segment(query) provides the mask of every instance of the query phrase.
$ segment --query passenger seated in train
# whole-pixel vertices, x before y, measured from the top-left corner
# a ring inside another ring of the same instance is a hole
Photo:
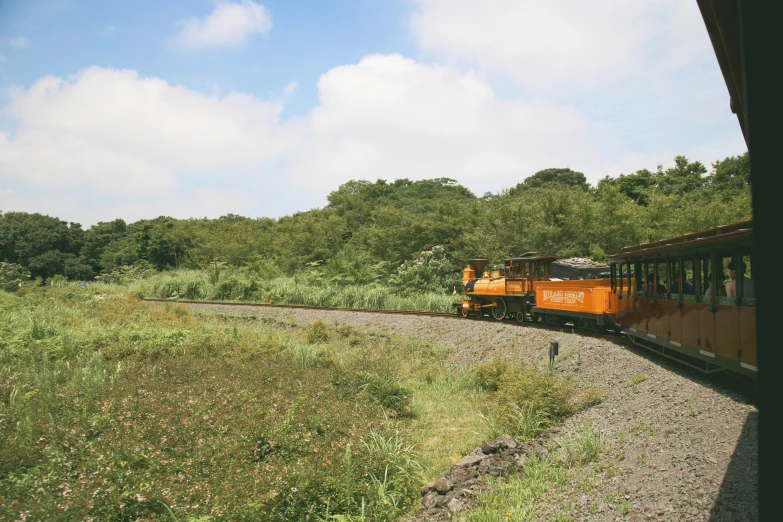
[[[468,292],[473,292],[476,280],[471,280],[465,284],[465,291]]]
[[[742,288],[742,297],[747,298],[755,298],[754,281],[746,276],[747,264],[743,261],[740,266],[741,275],[743,279]],[[733,260],[728,264],[729,274],[733,280],[726,283],[726,293],[727,297],[736,297],[737,291],[736,287],[737,285],[737,278]]]
[[[717,275],[717,285],[718,291],[717,295],[720,297],[726,296],[726,289],[724,283],[726,276],[721,271]],[[708,287],[704,293],[704,298],[710,299],[712,295],[712,287]],[[707,279],[709,282],[709,274],[707,274]]]
[[[694,295],[694,287],[688,280],[684,280],[683,285],[683,295]],[[671,294],[679,294],[679,281],[676,280],[671,283]]]

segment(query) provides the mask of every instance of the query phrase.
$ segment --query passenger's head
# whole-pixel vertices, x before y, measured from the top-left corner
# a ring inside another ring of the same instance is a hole
[[[743,260],[740,264],[740,274],[743,275],[745,274],[747,267],[746,263]],[[735,271],[735,267],[733,259],[728,265],[729,272],[734,271]]]

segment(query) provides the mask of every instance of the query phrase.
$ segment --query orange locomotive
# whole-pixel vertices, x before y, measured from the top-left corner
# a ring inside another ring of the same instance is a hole
[[[610,277],[602,279],[561,280],[550,277],[550,263],[560,258],[553,256],[538,256],[533,252],[504,260],[504,266],[485,271],[488,259],[472,259],[463,271],[464,299],[457,306],[462,317],[491,315],[498,320],[509,318],[559,325],[571,324],[579,328],[590,330],[613,329],[627,335],[634,343],[706,372],[727,369],[755,378],[758,373],[755,319],[755,282],[752,277],[751,249],[752,245],[752,221],[747,221],[669,239],[623,248],[619,254],[611,256]]]
[[[463,271],[463,281],[466,291],[463,301],[456,305],[462,317],[475,316],[482,317],[488,313],[497,320],[513,318],[520,322],[527,321],[537,321],[559,325],[569,322],[586,329],[602,329],[613,324],[608,317],[612,310],[609,300],[611,288],[609,279],[600,279],[569,281],[561,281],[550,276],[550,264],[561,257],[555,256],[537,256],[535,252],[528,252],[519,257],[505,259],[503,267],[495,266],[485,271],[488,259],[471,259]]]

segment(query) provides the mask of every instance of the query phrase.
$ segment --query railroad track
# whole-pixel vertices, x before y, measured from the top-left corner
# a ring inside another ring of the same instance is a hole
[[[159,303],[193,304],[198,305],[216,305],[263,308],[280,308],[325,311],[352,312],[370,313],[390,315],[408,315],[445,318],[469,321],[482,321],[486,319],[473,316],[467,318],[453,313],[449,314],[437,312],[374,309],[340,308],[300,305],[279,304],[214,301],[178,300],[158,299],[143,299],[144,302]],[[577,329],[573,326],[572,333],[617,342],[625,343],[627,339],[625,335],[617,333],[603,333]],[[563,332],[567,331],[570,327],[528,322],[510,321],[502,321],[502,324],[543,329],[552,331]],[[494,322],[499,322],[493,319]]]

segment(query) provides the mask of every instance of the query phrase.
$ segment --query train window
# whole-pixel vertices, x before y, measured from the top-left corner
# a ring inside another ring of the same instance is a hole
[[[696,279],[697,281],[695,262],[693,258],[683,258],[682,263],[682,272],[681,277],[683,286],[682,289],[682,300],[691,302],[695,301],[695,291]]]
[[[634,268],[635,264],[630,263],[625,264],[627,275],[627,293],[630,297],[631,293],[631,290],[633,286],[634,278]]]
[[[636,285],[636,293],[644,296],[645,284],[645,279],[644,275],[646,272],[645,267],[645,263],[639,262],[635,262]]]
[[[654,272],[655,268],[655,262],[645,262],[645,296],[653,296],[655,291],[655,276]]]
[[[679,259],[670,259],[669,262],[670,284],[670,291],[671,293],[670,298],[675,299],[679,299],[681,285],[680,283],[681,277],[681,273],[679,267],[680,264]]]
[[[717,288],[718,292],[716,301],[720,304],[736,304],[736,279],[732,276],[737,273],[730,269],[734,268],[734,257],[733,252],[727,251],[718,253],[716,269]]]
[[[740,252],[740,258],[741,262],[739,266],[735,268],[735,274],[738,282],[736,291],[737,295],[741,297],[740,303],[745,306],[756,306],[755,291],[755,283],[752,272],[751,256],[749,251],[744,250]]]
[[[714,283],[712,258],[711,254],[701,254],[698,259],[699,269],[699,293],[701,302],[712,302],[715,292],[713,291]]]
[[[610,265],[610,282],[611,288],[614,293],[616,293],[615,276],[616,270],[616,266],[614,263]]]
[[[668,283],[669,279],[668,275],[667,264],[666,260],[660,260],[656,262],[656,275],[654,291],[655,291],[655,296],[659,298],[668,298]]]

